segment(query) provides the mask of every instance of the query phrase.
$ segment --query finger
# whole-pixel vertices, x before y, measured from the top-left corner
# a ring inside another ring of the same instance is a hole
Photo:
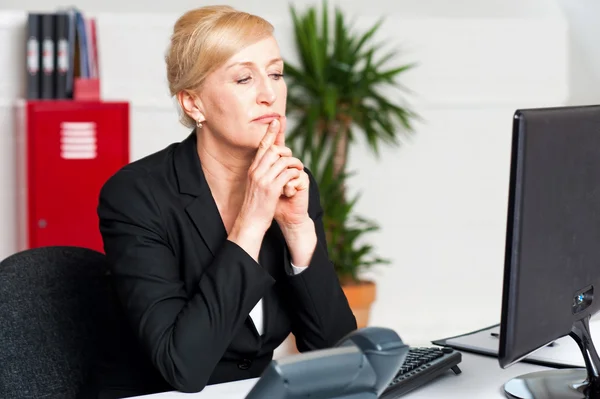
[[[280,188],[279,192],[282,192],[283,189],[286,184],[291,180],[295,179],[300,176],[301,171],[295,168],[289,168],[287,169],[286,169],[281,173],[277,176],[274,182],[275,185]]]
[[[269,148],[274,144],[275,140],[280,128],[280,122],[276,119],[269,124],[266,134],[263,137],[259,145],[259,147],[255,156],[255,161],[259,161],[264,155]]]
[[[310,186],[310,181],[309,177],[307,173],[303,171],[301,174],[300,183],[295,186],[297,191],[309,190]]]
[[[293,197],[296,193],[297,192],[294,182],[299,179],[297,178],[292,180],[285,185],[283,189],[283,193],[282,194],[287,197]]]
[[[302,172],[298,178],[291,181],[286,185],[292,187],[295,191],[296,192],[306,190],[309,188],[310,182],[308,175],[304,172]]]
[[[302,162],[298,159],[293,157],[280,157],[273,165],[266,174],[265,177],[268,181],[273,180],[285,170],[288,169],[295,169],[299,172],[303,170],[303,166]]]
[[[258,165],[264,164],[270,167],[271,165],[281,157],[292,157],[292,150],[287,147],[283,147],[272,145],[265,153],[262,158],[258,161]]]
[[[281,116],[279,119],[280,123],[280,127],[275,140],[275,145],[281,146],[285,146],[285,134],[287,122],[287,118],[285,116]]]
[[[251,166],[250,171],[251,172],[258,177],[264,175],[273,165],[276,162],[283,157],[291,157],[292,153],[292,150],[286,147],[281,147],[273,145],[266,152],[258,162],[258,164]]]
[[[270,150],[271,150],[276,153],[280,156],[282,157],[287,156],[292,156],[292,151],[289,147],[273,145]]]

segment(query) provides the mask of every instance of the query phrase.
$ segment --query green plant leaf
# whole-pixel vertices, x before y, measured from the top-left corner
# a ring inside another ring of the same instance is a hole
[[[359,194],[349,197],[345,184],[354,173],[347,170],[348,152],[351,144],[362,134],[373,153],[379,157],[381,145],[399,145],[401,135],[413,134],[412,120],[419,116],[399,101],[401,94],[407,91],[400,81],[402,76],[417,64],[387,65],[399,55],[397,50],[383,50],[390,40],[373,41],[384,22],[383,17],[363,32],[358,32],[339,6],[330,14],[328,2],[323,0],[319,14],[313,5],[302,12],[290,5],[295,43],[299,62],[295,66],[286,61],[286,81],[288,85],[288,113],[295,116],[297,123],[289,132],[286,142],[310,169],[318,184],[323,212],[323,223],[327,239],[328,253],[340,278],[358,280],[361,272],[375,265],[387,264],[388,260],[377,255],[375,246],[366,242],[365,235],[378,232],[379,226],[371,220],[355,214],[355,207],[360,198]],[[399,92],[394,97],[382,95],[386,92]]]

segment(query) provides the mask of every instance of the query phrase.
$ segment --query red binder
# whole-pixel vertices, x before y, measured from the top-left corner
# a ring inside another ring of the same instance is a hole
[[[98,230],[98,221],[96,211],[99,192],[105,181],[120,168],[129,162],[129,104],[124,102],[82,101],[26,101],[18,106],[17,129],[17,160],[18,250],[53,245],[69,245],[85,247],[103,252],[102,240]]]

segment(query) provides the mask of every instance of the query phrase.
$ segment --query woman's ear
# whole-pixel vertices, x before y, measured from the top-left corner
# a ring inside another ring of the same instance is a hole
[[[179,103],[182,110],[195,121],[200,122],[204,121],[205,119],[204,113],[202,108],[202,104],[200,98],[194,94],[185,90],[181,90],[177,95],[177,98]]]

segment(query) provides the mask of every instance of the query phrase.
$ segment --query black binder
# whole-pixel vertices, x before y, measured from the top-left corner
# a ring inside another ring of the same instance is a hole
[[[60,99],[67,99],[72,98],[72,84],[68,84],[68,80],[73,78],[70,72],[73,66],[71,58],[70,30],[71,18],[66,12],[56,13],[55,21],[56,29],[56,34],[55,39],[56,43],[55,72],[55,98]]]
[[[41,99],[53,99],[55,96],[55,60],[56,56],[55,31],[55,14],[51,13],[45,13],[41,15]]]
[[[27,23],[26,56],[26,74],[27,78],[26,83],[26,97],[33,100],[41,98],[41,79],[40,75],[41,59],[41,44],[40,40],[41,34],[41,14],[33,13],[29,13]]]

